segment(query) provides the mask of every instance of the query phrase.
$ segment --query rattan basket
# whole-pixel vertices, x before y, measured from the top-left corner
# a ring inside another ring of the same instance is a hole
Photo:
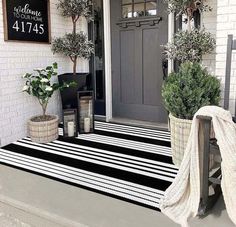
[[[33,117],[28,121],[28,129],[30,137],[33,142],[42,143],[48,143],[53,141],[57,139],[58,137],[58,126],[59,120],[58,116],[54,115],[51,115],[53,119],[48,121],[38,122],[32,121]]]
[[[190,133],[191,130],[192,120],[181,119],[177,118],[170,114],[169,116],[170,122],[171,139],[172,159],[174,164],[178,167],[179,167],[182,161]]]

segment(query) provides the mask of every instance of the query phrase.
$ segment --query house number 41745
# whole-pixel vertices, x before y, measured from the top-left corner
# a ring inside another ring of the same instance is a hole
[[[17,20],[16,20],[12,27],[12,28],[18,32],[22,32],[23,33],[27,32],[28,33],[35,32],[36,34],[40,34],[40,35],[44,34],[44,24],[41,24],[29,22],[20,22]]]

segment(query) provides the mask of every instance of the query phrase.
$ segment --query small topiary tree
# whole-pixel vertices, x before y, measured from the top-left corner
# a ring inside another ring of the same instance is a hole
[[[205,0],[163,0],[168,3],[168,11],[174,13],[178,16],[184,14],[185,14],[187,18],[187,25],[188,29],[185,31],[178,31],[174,36],[172,42],[171,42],[164,46],[164,53],[167,57],[171,59],[180,61],[180,63],[186,61],[194,61],[201,62],[203,54],[209,54],[214,50],[215,46],[215,40],[212,36],[211,33],[207,32],[203,29],[202,30],[198,28],[192,29],[191,25],[191,21],[193,17],[195,11],[199,10],[200,12],[206,11],[210,11],[213,9],[209,5],[205,4]]]
[[[179,72],[175,73],[171,73],[166,80],[163,85],[162,91],[162,95],[165,105],[166,109],[174,116],[178,118],[191,120],[196,112],[202,107],[208,105],[219,105],[220,97],[220,81],[215,77],[210,75],[207,70],[202,68],[199,63],[186,62],[181,64]]]
[[[212,9],[209,5],[205,4],[206,0],[163,0],[168,4],[168,8],[169,12],[176,13],[177,16],[179,16],[183,14],[185,14],[187,17],[188,30],[191,31],[191,21],[193,17],[195,11],[200,10],[201,12],[206,11],[211,11]]]
[[[63,37],[55,38],[52,43],[52,50],[54,54],[57,53],[63,54],[66,56],[68,56],[73,63],[73,74],[76,75],[77,62],[78,58],[82,58],[89,59],[94,52],[94,46],[93,42],[89,40],[86,34],[82,32],[77,33],[77,23],[80,17],[83,16],[88,20],[86,21],[92,21],[92,11],[91,13],[92,1],[90,0],[59,0],[57,6],[62,16],[72,18],[73,28],[72,33],[67,34]]]
[[[214,50],[215,46],[216,43],[214,38],[212,37],[211,33],[207,32],[203,29],[204,30],[193,29],[195,30],[187,31],[181,31],[176,33],[173,38],[173,41],[164,46],[164,52],[168,58],[173,60],[177,60],[180,62],[190,61],[193,62],[200,62],[202,59],[203,55],[210,53]]]

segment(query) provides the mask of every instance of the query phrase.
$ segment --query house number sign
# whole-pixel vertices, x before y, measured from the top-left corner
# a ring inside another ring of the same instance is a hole
[[[46,43],[50,43],[50,11],[49,6],[50,8],[49,0],[3,0],[4,29],[4,37],[5,41],[20,41],[33,42]]]

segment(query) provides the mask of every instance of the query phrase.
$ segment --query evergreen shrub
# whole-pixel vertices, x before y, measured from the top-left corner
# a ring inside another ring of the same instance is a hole
[[[208,105],[219,105],[220,99],[220,81],[215,77],[209,74],[206,69],[202,67],[199,63],[195,62],[186,62],[182,63],[178,72],[174,72],[170,74],[164,83],[162,89],[162,94],[165,106],[168,111],[174,116],[178,118],[192,120],[195,113],[202,107]]]

